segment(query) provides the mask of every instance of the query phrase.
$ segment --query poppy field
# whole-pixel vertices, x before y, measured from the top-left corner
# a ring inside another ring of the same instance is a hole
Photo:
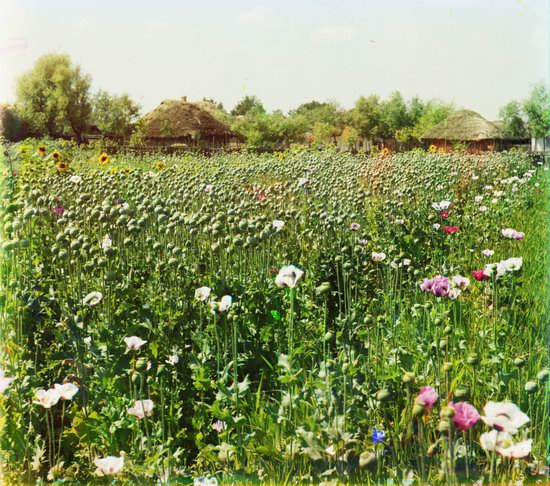
[[[425,484],[450,483],[503,484],[518,481],[546,484],[548,405],[547,305],[548,175],[546,166],[522,151],[480,154],[412,152],[366,156],[331,151],[297,150],[273,154],[159,155],[111,154],[65,142],[31,140],[5,147],[3,170],[0,354],[0,437],[3,478],[6,484],[58,481],[100,484],[164,483],[175,484]]]

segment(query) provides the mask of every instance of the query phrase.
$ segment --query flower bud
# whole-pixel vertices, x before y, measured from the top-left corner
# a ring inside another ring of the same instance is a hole
[[[402,378],[402,382],[405,383],[409,384],[414,384],[416,379],[416,377],[414,373],[412,372],[405,372]]]
[[[469,354],[466,360],[467,364],[474,365],[478,363],[479,361],[479,355],[476,353],[472,353],[470,354]]]
[[[391,395],[389,391],[386,389],[380,389],[376,394],[376,400],[383,402],[389,400]]]
[[[524,386],[525,391],[529,394],[531,394],[536,393],[538,389],[538,385],[536,382],[532,381],[528,381]]]

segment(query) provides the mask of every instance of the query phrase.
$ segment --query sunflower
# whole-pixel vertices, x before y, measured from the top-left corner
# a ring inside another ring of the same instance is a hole
[[[57,150],[53,152],[52,153],[52,157],[54,161],[59,161],[61,158],[61,154]]]
[[[67,171],[69,168],[68,164],[60,161],[56,163],[56,168],[59,173],[63,173]]]
[[[43,156],[46,154],[46,147],[42,145],[40,146],[38,146],[37,150],[40,155]]]
[[[155,164],[155,168],[160,171],[164,170],[165,168],[165,164],[161,161],[157,161]]]
[[[385,147],[384,147],[381,152],[382,156],[386,156],[390,155],[390,151],[389,148]]]
[[[101,165],[105,165],[109,163],[110,158],[108,154],[104,152],[99,155],[98,160]]]
[[[428,152],[431,153],[435,153],[437,152],[437,148],[436,145],[432,144],[431,144],[428,149]]]

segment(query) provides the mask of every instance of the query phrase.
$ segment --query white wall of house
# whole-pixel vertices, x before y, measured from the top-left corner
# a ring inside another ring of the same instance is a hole
[[[532,138],[531,141],[531,150],[535,152],[548,152],[550,149],[550,137],[546,137],[548,138]]]

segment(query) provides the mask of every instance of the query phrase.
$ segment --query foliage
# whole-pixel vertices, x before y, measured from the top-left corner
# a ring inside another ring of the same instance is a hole
[[[82,141],[82,137],[89,125],[91,111],[90,94],[91,79],[89,75],[83,74],[79,66],[72,64],[68,55],[56,54],[48,54],[38,59],[31,70],[20,77],[17,81],[17,96],[16,107],[18,115],[28,125],[31,132],[53,136],[72,132],[78,141]]]
[[[529,97],[523,101],[523,110],[525,114],[527,127],[532,137],[537,138],[541,138],[548,137],[550,132],[550,100],[546,86],[542,81],[533,87]]]
[[[5,481],[37,483],[47,480],[89,482],[97,478],[95,459],[108,456],[123,457],[123,469],[106,482],[190,482],[200,476],[215,475],[221,482],[314,483],[330,481],[364,484],[411,481],[497,484],[540,479],[546,447],[547,321],[548,174],[524,153],[442,154],[419,151],[369,157],[300,148],[275,154],[221,154],[214,157],[105,154],[60,141],[30,140],[10,147],[4,178],[7,199],[2,208],[2,318],[0,322],[3,433],[0,437]],[[452,420],[451,402],[467,402],[481,411],[487,402],[515,402],[531,419],[513,439],[532,439],[531,457],[513,459],[482,449],[480,435],[491,429],[481,421],[464,434]],[[75,384],[77,394],[46,409],[38,403],[37,389],[48,390],[64,382]],[[461,277],[452,298],[421,290],[420,284],[436,276]],[[511,257],[524,258],[511,269],[476,281],[471,272]],[[139,400],[151,400],[153,408],[139,416]],[[129,346],[131,335],[141,339],[138,349]]]
[[[139,107],[135,102],[131,100],[127,94],[119,95],[112,95],[101,89],[93,98],[93,106],[92,121],[101,131],[104,137],[109,136],[119,140],[123,140],[131,134],[133,125],[136,121],[139,114]]]

